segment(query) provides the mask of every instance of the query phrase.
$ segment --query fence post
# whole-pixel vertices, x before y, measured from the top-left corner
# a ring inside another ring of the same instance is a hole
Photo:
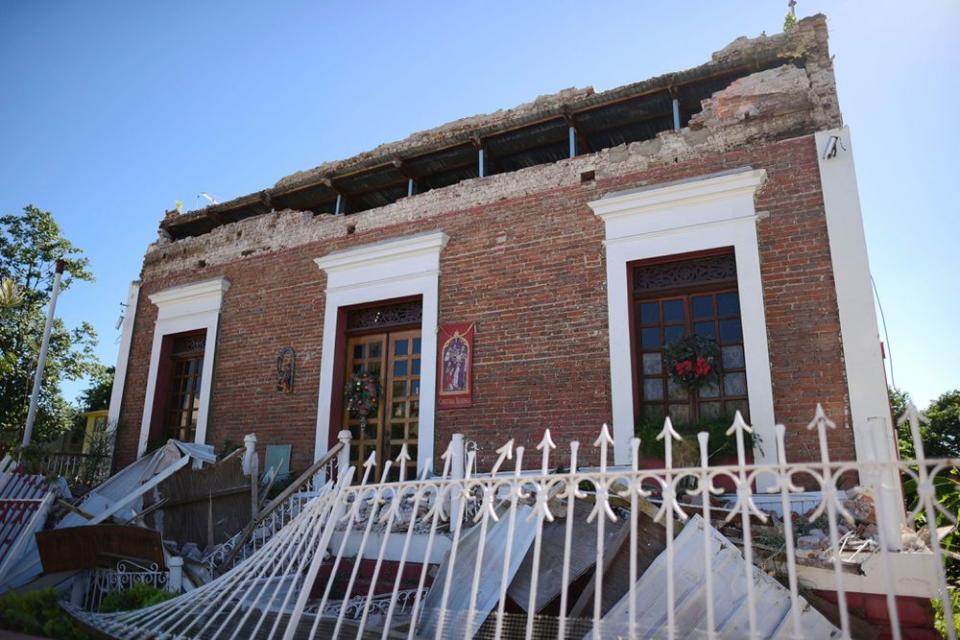
[[[352,438],[350,430],[341,430],[338,434],[338,440],[343,445],[341,449],[338,453],[337,462],[337,471],[338,477],[346,472],[350,464],[350,445]]]
[[[250,477],[250,481],[251,518],[257,515],[259,504],[259,461],[256,450],[257,439],[255,433],[251,433],[244,436],[244,444],[245,450],[242,461],[242,473]]]
[[[900,473],[897,465],[899,456],[893,449],[892,431],[887,427],[887,419],[883,417],[868,417],[867,422],[870,437],[866,439],[868,452],[868,459],[880,465],[880,471],[861,472],[861,484],[874,489],[874,500],[883,503],[879,509],[874,509],[877,516],[877,526],[885,528],[885,545],[889,551],[900,551],[902,547],[902,527],[905,523],[904,501],[901,489]]]
[[[464,459],[465,453],[464,438],[463,434],[456,433],[451,436],[451,479],[455,481],[464,479],[465,475],[465,468]],[[449,494],[450,506],[450,532],[456,531],[460,523],[459,503],[460,487],[454,483]]]
[[[167,591],[175,593],[180,593],[182,589],[183,579],[183,569],[184,561],[182,557],[176,556],[171,556],[167,562],[169,573],[167,584]]]
[[[257,456],[256,450],[257,438],[254,432],[244,436],[244,440],[243,441],[245,449],[242,461],[242,470],[243,474],[248,476],[252,473],[255,473],[254,465],[255,459]]]
[[[83,607],[85,597],[88,583],[90,579],[90,573],[86,570],[82,570],[75,575],[71,587],[70,604],[76,607]]]

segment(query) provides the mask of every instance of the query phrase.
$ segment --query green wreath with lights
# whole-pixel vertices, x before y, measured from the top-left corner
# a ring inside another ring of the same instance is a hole
[[[376,414],[381,392],[379,377],[366,372],[354,373],[347,382],[345,386],[344,396],[346,407],[351,416],[359,420],[361,430],[365,430],[370,416]]]

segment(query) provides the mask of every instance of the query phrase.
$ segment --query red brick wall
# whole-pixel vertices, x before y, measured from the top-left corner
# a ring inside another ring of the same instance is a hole
[[[815,435],[804,430],[818,401],[841,428],[829,435],[833,457],[853,458],[853,433],[846,428],[847,404],[837,310],[815,148],[812,135],[746,150],[735,151],[626,176],[554,189],[532,196],[446,214],[143,282],[120,421],[118,461],[126,464],[134,457],[143,404],[155,312],[148,295],[171,286],[223,275],[232,283],[225,295],[215,365],[208,442],[220,448],[226,438],[239,443],[245,433],[256,432],[260,443],[292,443],[292,467],[302,468],[313,456],[323,321],[325,276],[312,260],[333,250],[410,233],[442,229],[451,239],[441,255],[440,322],[476,322],[474,406],[437,411],[437,451],[442,452],[451,434],[458,431],[479,443],[481,466],[489,465],[495,448],[511,437],[530,450],[548,426],[564,452],[570,439],[592,442],[601,423],[610,420],[610,400],[603,225],[585,203],[611,191],[747,166],[767,169],[768,181],[758,196],[756,209],[770,213],[758,226],[777,420],[788,425],[787,448],[792,459],[813,459],[817,454]],[[288,344],[298,351],[296,389],[290,396],[276,393],[274,360],[278,350]],[[591,446],[584,446],[584,461],[596,460]]]

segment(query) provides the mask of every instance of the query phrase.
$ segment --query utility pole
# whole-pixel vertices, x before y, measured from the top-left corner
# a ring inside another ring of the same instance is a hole
[[[56,262],[54,281],[45,324],[31,396],[28,414],[23,437],[22,446],[26,447],[30,443],[38,406],[40,392],[45,365],[56,304],[60,289],[61,280],[65,265],[65,261],[59,258]]]

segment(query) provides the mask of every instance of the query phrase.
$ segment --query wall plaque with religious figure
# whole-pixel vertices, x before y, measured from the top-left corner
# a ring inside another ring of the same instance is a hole
[[[472,376],[474,329],[474,323],[457,323],[440,326],[438,355],[439,363],[439,377],[438,404],[439,408],[467,407],[472,405]]]

